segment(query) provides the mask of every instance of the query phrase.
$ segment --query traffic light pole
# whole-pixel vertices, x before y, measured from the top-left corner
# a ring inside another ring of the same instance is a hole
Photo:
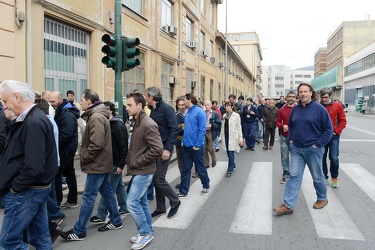
[[[117,51],[116,58],[115,81],[114,85],[115,97],[115,106],[117,110],[117,114],[121,116],[123,115],[123,107],[122,84],[122,71],[121,67],[123,58],[122,47],[122,43],[121,39],[122,33],[122,5],[121,0],[115,0],[115,39],[117,40],[116,49]]]

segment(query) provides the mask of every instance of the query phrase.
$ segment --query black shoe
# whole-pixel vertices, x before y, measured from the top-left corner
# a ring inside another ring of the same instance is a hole
[[[121,215],[125,215],[129,214],[129,211],[123,211],[119,210],[119,214]]]
[[[122,223],[117,224],[113,224],[110,222],[107,223],[107,224],[103,226],[98,228],[98,231],[103,232],[103,231],[114,230],[121,229],[123,227]]]
[[[71,241],[80,241],[85,240],[86,236],[86,234],[78,235],[74,233],[73,229],[69,229],[71,230],[64,232],[60,232],[60,236],[66,240]]]
[[[226,175],[226,179],[227,178],[231,177],[232,173],[227,173]]]
[[[217,161],[213,161],[212,164],[212,168],[216,166],[217,165]]]
[[[260,144],[260,140],[256,140],[256,143],[259,144]]]
[[[208,169],[210,167],[208,166],[204,166]]]
[[[264,151],[268,150],[268,147],[264,146],[263,149]]]
[[[152,217],[156,217],[166,214],[166,211],[159,211],[155,210],[151,215]]]
[[[172,218],[176,215],[180,205],[181,205],[181,201],[179,201],[179,203],[173,207],[172,206],[167,216],[168,219]]]
[[[219,152],[219,148],[217,148],[216,147],[215,152]]]
[[[94,216],[90,218],[90,223],[93,224],[104,224],[105,222],[105,220],[103,220],[97,217],[98,216]]]
[[[176,184],[175,188],[178,189],[180,188],[180,184]]]
[[[250,147],[251,152],[252,151],[255,151],[254,147]]]
[[[251,148],[250,147],[246,147],[245,150],[250,150]]]

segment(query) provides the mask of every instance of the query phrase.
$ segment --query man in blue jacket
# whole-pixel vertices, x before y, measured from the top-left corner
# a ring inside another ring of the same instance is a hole
[[[0,170],[0,197],[4,196],[5,206],[4,215],[0,237],[0,249],[28,249],[28,244],[23,241],[23,231],[27,230],[27,236],[28,243],[32,244],[37,249],[52,249],[52,242],[50,236],[48,224],[47,205],[47,201],[51,188],[51,183],[58,170],[57,152],[52,124],[44,112],[39,109],[34,103],[35,95],[30,85],[21,82],[10,80],[4,80],[0,86],[0,94],[4,103],[4,108],[13,112],[17,117],[10,126],[4,149],[0,158],[1,165]]]
[[[259,117],[258,109],[257,108],[253,103],[253,102],[252,98],[247,98],[246,102],[246,106],[243,109],[242,117],[243,125],[243,129],[245,141],[247,146],[244,150],[248,150],[255,151],[254,147],[255,145],[257,133],[257,122],[256,118]]]
[[[312,176],[314,187],[316,191],[317,199],[313,206],[314,209],[320,209],[326,206],[328,202],[327,195],[327,188],[322,166],[322,160],[324,152],[324,147],[330,140],[333,133],[332,124],[328,113],[326,109],[316,101],[318,97],[311,85],[307,83],[301,83],[297,89],[300,101],[293,109],[290,116],[288,125],[290,141],[291,162],[289,171],[291,176],[286,184],[284,195],[284,204],[273,209],[278,215],[293,214],[293,209],[297,201],[299,191],[301,186],[306,163]]]
[[[189,192],[191,172],[192,165],[194,164],[199,175],[203,188],[200,195],[205,195],[210,191],[209,179],[206,167],[204,165],[203,153],[205,144],[206,124],[206,113],[198,105],[197,98],[191,93],[185,94],[185,104],[188,109],[185,115],[184,136],[182,140],[183,150],[182,148],[183,168],[181,176],[181,182],[178,194],[179,198],[186,198]]]
[[[60,165],[58,174],[55,179],[57,203],[62,206],[60,207],[73,208],[78,207],[77,198],[77,183],[74,166],[74,157],[78,147],[78,119],[80,116],[80,112],[77,107],[73,105],[67,100],[62,98],[62,94],[57,91],[53,91],[49,96],[49,102],[55,110],[55,116],[54,118],[59,130],[59,147]],[[69,192],[65,203],[61,204],[63,198],[62,191],[62,176],[66,177]]]

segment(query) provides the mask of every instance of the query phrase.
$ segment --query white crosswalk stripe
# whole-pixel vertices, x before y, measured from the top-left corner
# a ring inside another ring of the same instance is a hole
[[[245,184],[244,189],[231,225],[228,229],[229,233],[244,234],[267,235],[272,235],[274,217],[272,210],[272,198],[274,181],[272,177],[273,167],[273,162],[254,162],[252,166]],[[308,169],[306,168],[303,178],[301,189],[305,198],[317,234],[319,238],[332,239],[339,239],[364,241],[365,238],[340,201],[333,191],[333,187],[327,186],[329,204],[323,209],[313,209],[313,205],[316,200],[316,195],[311,175]],[[224,177],[227,170],[227,162],[218,162],[217,167],[208,169],[210,179],[211,189],[209,193],[205,196],[199,195],[202,188],[199,178],[191,186],[187,199],[181,200],[182,204],[176,217],[169,219],[165,216],[160,217],[154,221],[153,226],[158,227],[181,229],[185,229],[189,227],[196,216],[210,197],[217,186]],[[340,163],[340,169],[347,175],[375,202],[375,176],[358,164]],[[180,178],[180,173],[176,164],[168,170],[167,181],[170,182]]]
[[[189,191],[187,199],[181,200],[181,205],[178,212],[180,216],[177,216],[172,219],[167,219],[167,216],[162,216],[157,219],[153,224],[154,227],[162,227],[171,228],[184,229],[188,228],[191,223],[196,215],[202,208],[205,203],[209,198],[216,187],[224,176],[227,170],[227,163],[223,162],[218,162],[216,168],[209,168],[208,172],[210,180],[210,192],[204,196],[200,194],[202,187],[201,181],[199,179],[192,184]],[[194,206],[188,205],[194,203]]]
[[[350,163],[340,163],[340,169],[348,175],[348,177],[352,179],[366,194],[367,195],[375,202],[375,176],[358,164]]]
[[[233,221],[229,231],[232,233],[257,234],[272,235],[272,210],[270,209],[272,206],[272,162],[254,162],[250,172],[245,186]],[[265,178],[259,178],[261,177],[267,177]]]
[[[317,233],[320,238],[342,239],[351,240],[359,240],[363,241],[364,237],[345,209],[332,190],[331,187],[327,186],[327,193],[329,202],[325,208],[321,209],[313,209],[313,205],[317,199],[311,175],[307,167],[306,166],[305,172],[303,177],[302,190],[308,206]]]

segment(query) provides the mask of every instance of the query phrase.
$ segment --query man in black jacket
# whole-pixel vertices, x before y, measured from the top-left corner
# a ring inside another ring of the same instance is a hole
[[[55,120],[59,130],[59,147],[60,163],[59,172],[55,180],[56,193],[58,205],[62,204],[61,207],[74,208],[78,207],[77,198],[77,183],[74,165],[74,157],[78,147],[78,118],[80,117],[80,113],[77,107],[73,105],[67,100],[62,98],[62,94],[57,91],[53,91],[49,96],[49,102],[55,110]],[[61,204],[63,198],[62,191],[62,175],[66,177],[69,192],[65,203]]]
[[[10,127],[5,146],[0,158],[1,165],[0,170],[0,196],[4,196],[5,206],[2,228],[0,235],[0,249],[28,249],[27,243],[23,242],[23,231],[27,230],[28,237],[28,242],[36,247],[36,249],[52,249],[52,244],[49,232],[48,225],[47,206],[46,202],[51,189],[51,182],[57,173],[58,170],[57,153],[52,125],[45,114],[34,104],[35,95],[30,85],[21,82],[10,80],[4,80],[0,86],[0,94],[4,103],[4,108],[12,111],[17,117]]]
[[[155,186],[156,200],[157,204],[155,210],[152,214],[152,218],[166,213],[165,197],[169,198],[171,208],[167,216],[169,219],[176,215],[180,204],[179,198],[165,178],[168,168],[170,160],[172,156],[176,137],[178,136],[177,123],[173,108],[162,100],[162,95],[159,89],[155,87],[148,87],[145,92],[145,97],[151,111],[150,117],[157,123],[164,149],[162,156],[157,159],[157,168],[153,178],[153,182]]]

